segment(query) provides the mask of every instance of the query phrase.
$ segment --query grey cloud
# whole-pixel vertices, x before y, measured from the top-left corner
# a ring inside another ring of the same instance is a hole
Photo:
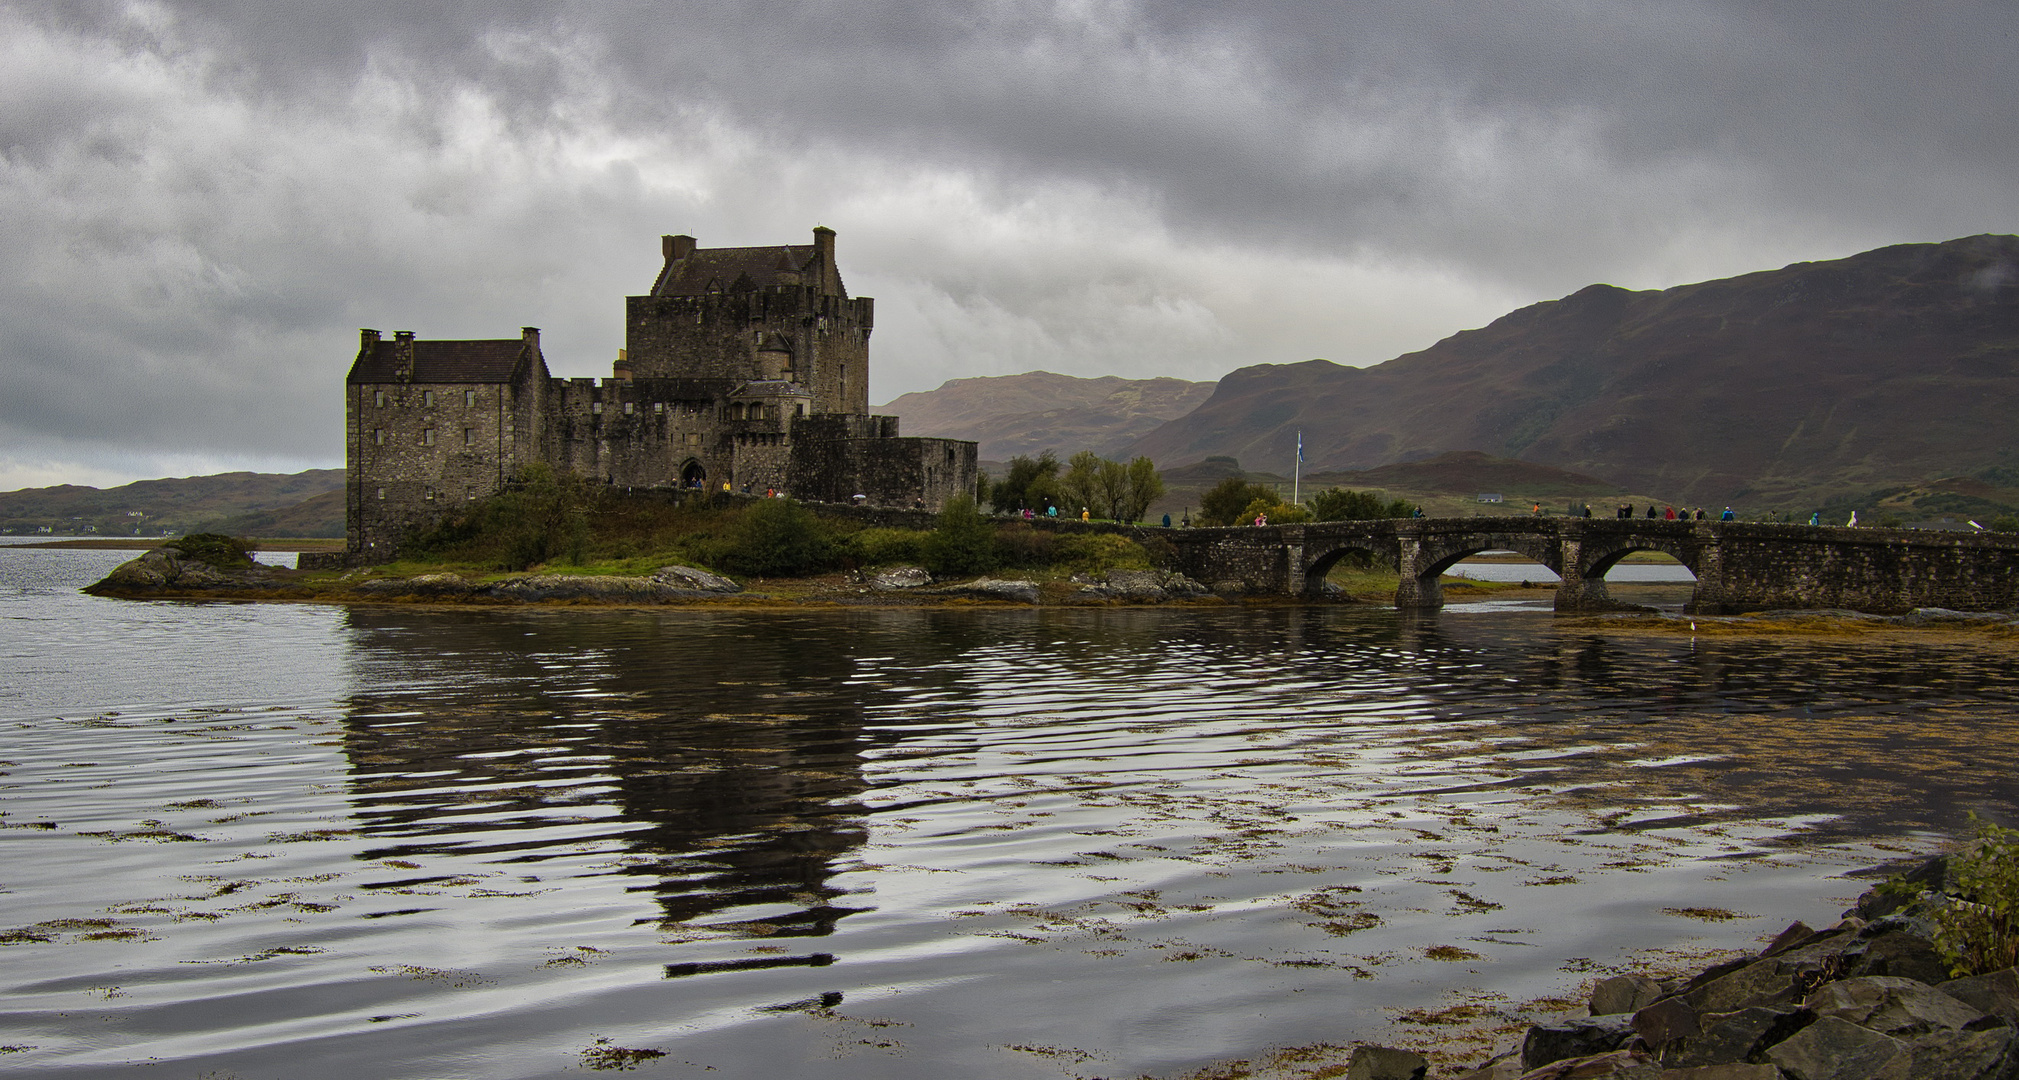
[[[149,446],[327,461],[340,451],[334,385],[358,325],[411,328],[430,336],[496,336],[538,322],[566,374],[600,373],[620,340],[620,298],[650,279],[658,231],[691,231],[710,244],[797,238],[817,219],[841,229],[850,284],[880,296],[878,396],[1025,364],[1086,373],[1216,375],[1240,363],[1324,356],[1367,363],[1598,279],[1642,287],[1844,254],[1883,243],[2012,230],[2019,192],[2014,9],[1998,4],[1849,8],[1833,3],[1494,3],[914,2],[273,4],[261,1],[0,4],[0,246],[0,457],[39,444],[128,455]]]

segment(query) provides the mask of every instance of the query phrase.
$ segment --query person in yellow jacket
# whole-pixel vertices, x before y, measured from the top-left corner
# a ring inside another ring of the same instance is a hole
[[[1083,507],[1080,517],[1083,522],[1090,521],[1090,514],[1088,508]]]

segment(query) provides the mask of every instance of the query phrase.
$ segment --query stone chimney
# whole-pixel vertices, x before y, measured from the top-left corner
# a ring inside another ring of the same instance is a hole
[[[360,329],[360,355],[370,353],[379,342],[381,337],[380,333],[375,329]]]
[[[522,327],[522,342],[531,354],[536,356],[540,355],[540,330],[536,327]]]
[[[413,376],[415,332],[411,331],[395,331],[395,378],[401,381],[411,381]]]
[[[833,294],[839,291],[838,267],[835,261],[835,232],[823,226],[816,226],[812,232],[817,256],[816,261],[819,265],[819,291],[823,294]]]
[[[666,261],[671,262],[685,259],[695,250],[696,239],[687,235],[662,235],[662,254]]]
[[[631,381],[633,377],[633,370],[628,359],[628,350],[619,348],[617,357],[613,367],[613,378],[622,381]]]

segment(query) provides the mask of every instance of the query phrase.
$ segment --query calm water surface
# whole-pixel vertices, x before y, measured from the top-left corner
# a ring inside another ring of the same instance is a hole
[[[1411,1036],[1411,1011],[1568,993],[1608,966],[1748,942],[1796,918],[1828,922],[1866,883],[1839,875],[1954,834],[1971,808],[2010,818],[2019,677],[1997,646],[1960,638],[1698,641],[1561,627],[1533,602],[1455,607],[1423,621],[1380,609],[728,612],[370,608],[101,601],[74,592],[132,553],[0,549],[0,1072],[27,1076],[540,1077],[578,1074],[611,1047],[664,1052],[637,1062],[641,1076],[1095,1078],[1171,1074],[1283,1045]],[[1737,915],[1710,923],[1676,909],[1709,907]]]

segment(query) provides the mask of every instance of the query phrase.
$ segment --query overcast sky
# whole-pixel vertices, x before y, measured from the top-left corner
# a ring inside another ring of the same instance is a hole
[[[934,387],[947,378],[1028,371],[1213,379],[1241,365],[1311,359],[1370,365],[1595,281],[1648,289],[1973,232],[2019,232],[2019,5],[1685,0],[1290,2],[892,0],[888,2],[324,2],[0,3],[0,488],[343,464],[340,387],[362,326],[435,338],[510,337],[536,324],[555,375],[604,375],[622,342],[623,297],[650,287],[663,233],[691,233],[705,246],[805,243],[814,224],[834,228],[849,290],[878,298],[871,400]]]

